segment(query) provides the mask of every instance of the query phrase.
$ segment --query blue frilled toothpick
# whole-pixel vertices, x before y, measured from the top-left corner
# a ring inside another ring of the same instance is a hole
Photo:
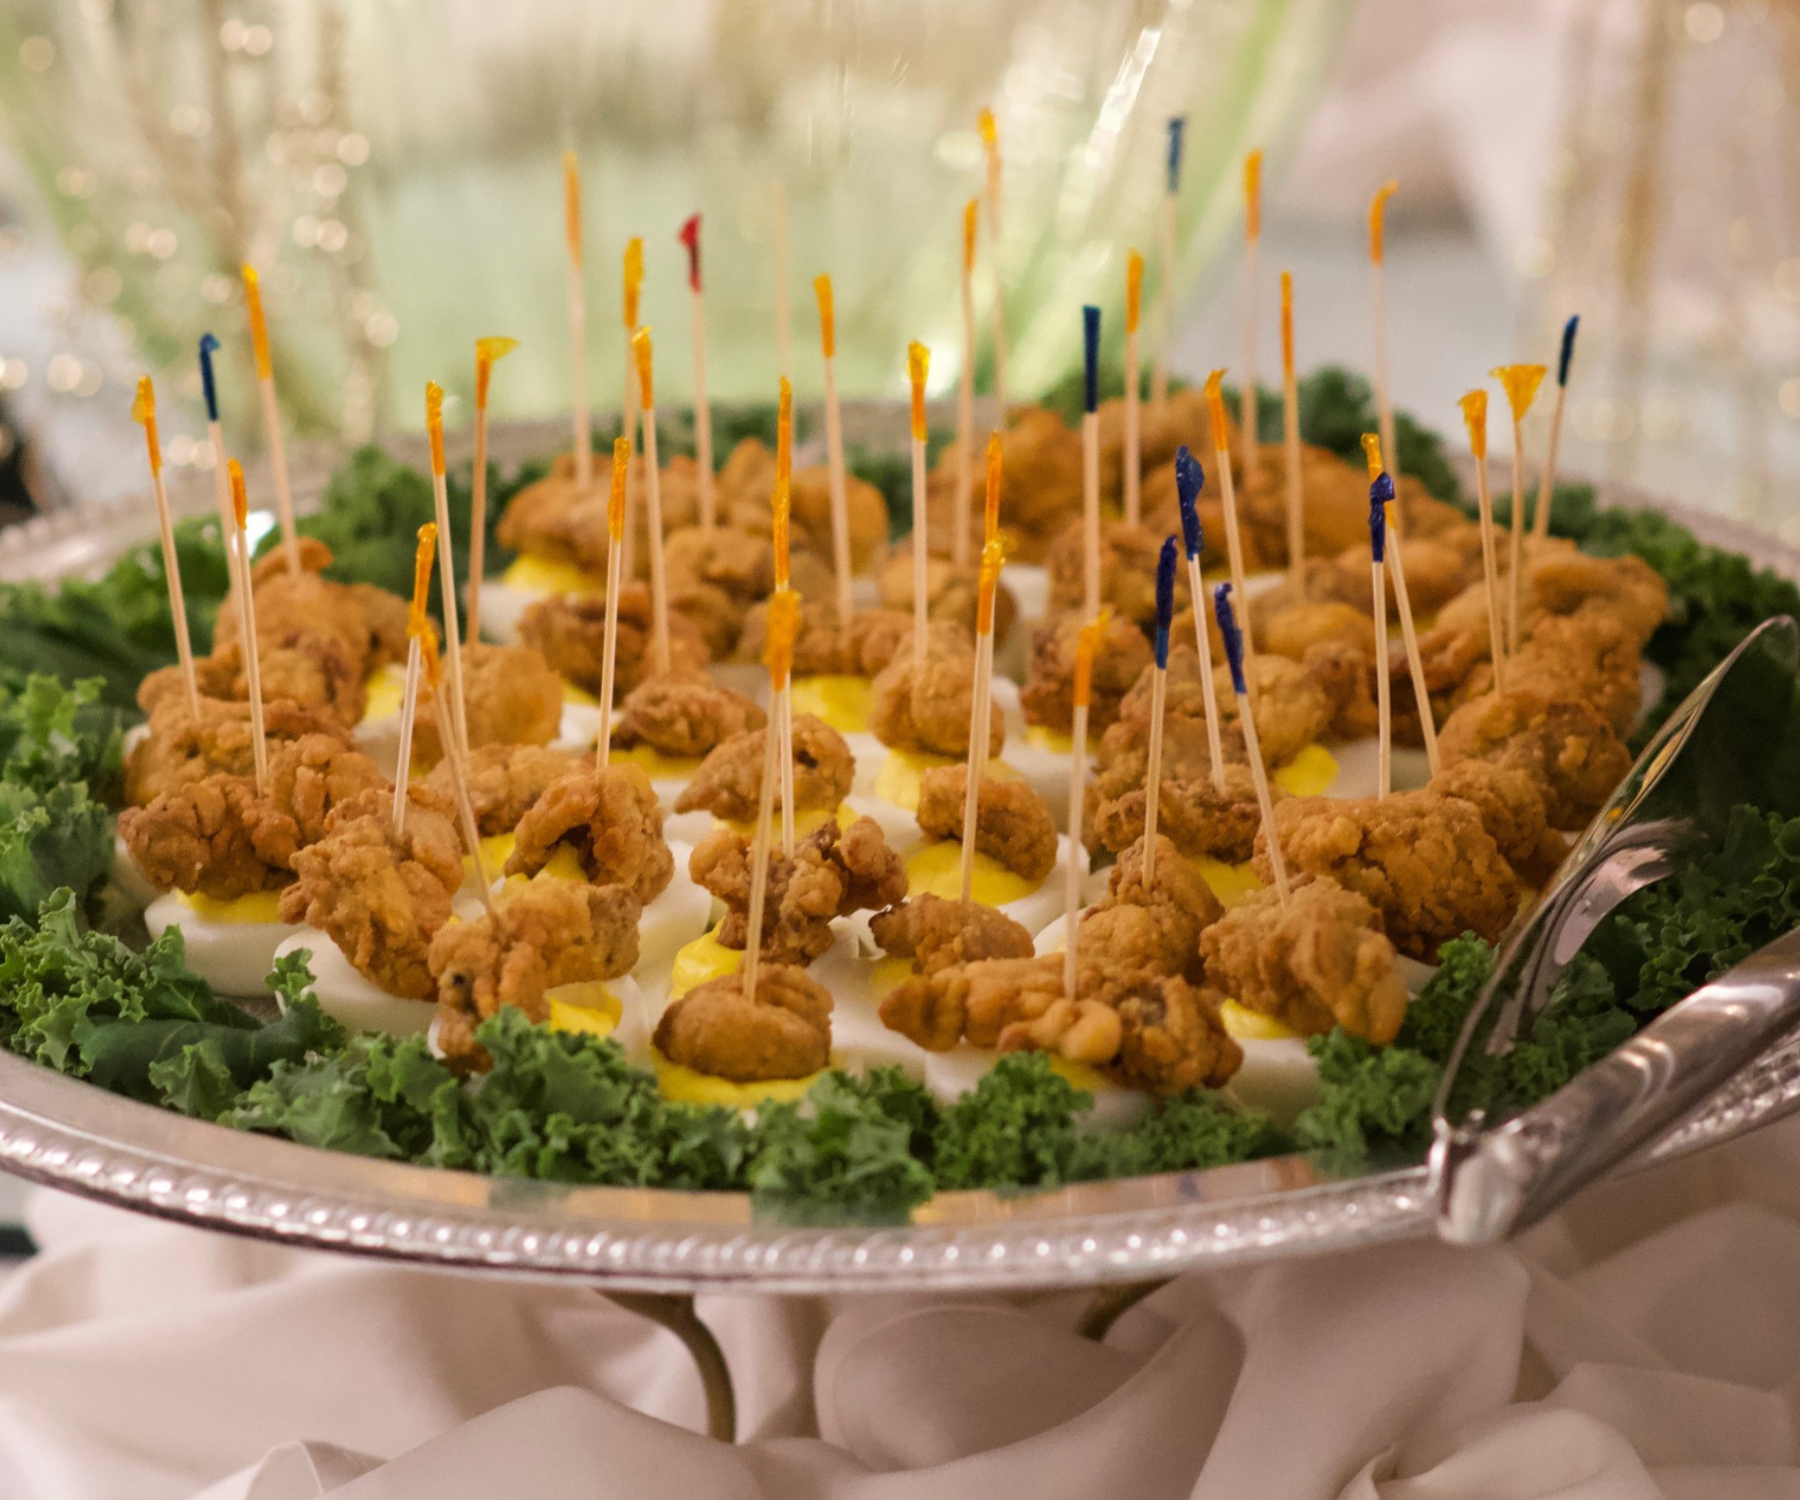
[[[1196,639],[1214,789],[1224,791],[1224,766],[1219,716],[1214,686],[1201,565],[1203,533],[1198,511],[1198,499],[1204,483],[1203,468],[1186,446],[1180,446],[1175,457],[1175,473],[1190,593],[1194,611]]]
[[[1146,893],[1153,888],[1156,852],[1167,688],[1167,672],[1177,556],[1177,538],[1169,535],[1161,546],[1156,576],[1154,654],[1150,724],[1147,754],[1144,842],[1142,860],[1143,882]],[[1202,673],[1209,672],[1210,663],[1202,663]]]
[[[1376,684],[1378,705],[1378,798],[1384,798],[1392,789],[1391,752],[1391,698],[1385,577],[1386,539],[1386,503],[1393,497],[1394,488],[1388,473],[1380,472],[1371,483],[1368,523],[1370,537]]]
[[[1540,540],[1547,537],[1554,492],[1554,484],[1569,374],[1579,322],[1579,314],[1567,318],[1562,332],[1557,369],[1557,381],[1544,462],[1532,523],[1533,535]]]
[[[1084,380],[1084,410],[1082,419],[1084,550],[1084,616],[1091,619],[1098,613],[1100,606],[1100,544],[1098,389],[1099,373],[1100,310],[1096,305],[1083,306]]]

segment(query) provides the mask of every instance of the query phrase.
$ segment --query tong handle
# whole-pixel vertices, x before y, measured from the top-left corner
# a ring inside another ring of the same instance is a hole
[[[1800,928],[1777,939],[1679,1003],[1552,1096],[1492,1132],[1481,1133],[1479,1119],[1459,1129],[1440,1122],[1431,1165],[1440,1236],[1455,1243],[1492,1244],[1541,1220],[1586,1185],[1666,1133],[1767,1047],[1800,1024]]]

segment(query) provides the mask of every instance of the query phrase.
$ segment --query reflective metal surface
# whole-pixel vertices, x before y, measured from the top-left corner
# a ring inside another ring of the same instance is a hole
[[[115,1204],[197,1225],[295,1244],[504,1276],[574,1278],[613,1289],[674,1291],[729,1287],[775,1292],[1078,1285],[1140,1281],[1189,1269],[1327,1251],[1432,1232],[1435,1208],[1423,1166],[1344,1180],[1313,1159],[1290,1157],[1209,1171],[1088,1184],[1037,1194],[945,1193],[915,1212],[910,1224],[794,1225],[760,1217],[748,1196],[560,1186],[385,1163],[233,1131],[129,1101],[0,1053],[0,1169]],[[1800,1108],[1800,1035],[1791,1034],[1715,1092],[1691,1117],[1635,1156],[1638,1163],[1663,1159],[1732,1138]],[[106,525],[90,515],[0,536],[0,577],[91,571],[144,534],[144,515]],[[1707,520],[1682,514],[1706,539],[1750,551],[1800,578],[1800,557]],[[495,442],[499,461],[544,451],[561,435],[516,428]],[[1658,1051],[1620,1061],[1635,1074],[1681,1061]]]

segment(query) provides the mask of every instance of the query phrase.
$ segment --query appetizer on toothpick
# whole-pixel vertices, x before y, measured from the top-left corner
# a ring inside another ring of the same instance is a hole
[[[1260,470],[1259,415],[1257,340],[1258,330],[1257,307],[1261,214],[1261,179],[1262,153],[1259,148],[1247,154],[1244,164],[1245,231],[1246,238],[1244,270],[1244,318],[1245,362],[1240,405],[1240,442],[1246,485],[1254,484]]]
[[[1204,483],[1203,469],[1186,446],[1180,446],[1175,457],[1175,475],[1191,599],[1195,618],[1196,642],[1212,779],[1216,791],[1224,793],[1225,777],[1221,730],[1208,636],[1206,598],[1202,575],[1203,530],[1198,511],[1198,498]]]
[[[1082,452],[1083,520],[1084,614],[1091,619],[1098,611],[1100,602],[1100,560],[1099,443],[1098,411],[1100,308],[1087,304],[1083,309],[1084,375],[1084,403],[1081,430]]]
[[[158,512],[160,539],[177,649],[191,716],[197,721],[200,714],[200,698],[173,529],[172,516],[164,475],[155,412],[155,398],[152,380],[147,375],[140,378],[131,411],[132,417],[144,427],[149,464]]]
[[[1229,446],[1229,431],[1222,393],[1223,369],[1210,372],[1205,385],[1214,451],[1220,479],[1223,517],[1225,526],[1228,564],[1232,583],[1241,599],[1245,596],[1245,568]],[[1254,655],[1254,647],[1247,608],[1242,628],[1245,655]]]
[[[301,570],[290,483],[279,413],[266,321],[261,299],[259,276],[254,267],[245,262],[241,268],[271,470],[275,484],[278,514],[286,563],[289,573],[296,574]]]
[[[248,511],[246,486],[241,465],[233,458],[228,464],[234,523],[228,545],[235,550],[238,562],[241,644],[252,728],[255,777],[259,794],[266,796],[269,791],[269,760],[261,682],[261,670],[254,591],[251,585],[251,566],[247,528]]]
[[[984,514],[984,541],[979,563],[976,629],[976,658],[973,683],[969,756],[964,801],[961,852],[961,898],[966,904],[971,898],[977,837],[979,789],[990,755],[993,660],[994,600],[1004,559],[1004,547],[998,533],[998,506],[1002,472],[1002,453],[998,432],[990,435],[987,451],[987,481]]]
[[[1378,719],[1378,767],[1377,798],[1385,798],[1392,790],[1391,748],[1392,739],[1391,690],[1385,576],[1386,537],[1386,501],[1393,491],[1385,473],[1376,472],[1371,479],[1368,523],[1371,548],[1371,570]],[[1371,465],[1379,469],[1378,461],[1372,454]]]
[[[1430,773],[1435,777],[1440,767],[1436,728],[1405,575],[1402,531],[1392,518],[1384,518],[1388,562],[1409,670],[1419,714],[1422,737]],[[1391,475],[1386,474],[1380,442],[1377,434],[1364,434],[1362,439],[1371,485],[1386,476],[1385,503],[1395,498]]]
[[[431,639],[435,659],[435,641],[427,612],[431,568],[436,545],[437,526],[429,521],[418,528],[413,589],[407,616],[408,652],[400,717],[399,744],[392,808],[392,825],[396,838],[404,832],[425,641]],[[439,736],[447,754],[454,740],[453,733]],[[439,724],[451,722],[440,713]]]
[[[1006,407],[1006,342],[1004,284],[1001,251],[1002,170],[997,121],[991,109],[983,108],[978,114],[978,126],[985,153],[985,172],[984,193],[987,211],[987,234],[993,296],[992,332],[994,368],[993,388],[1003,414]]]
[[[1507,653],[1517,655],[1520,643],[1520,603],[1524,494],[1524,449],[1522,424],[1546,372],[1546,367],[1540,364],[1513,364],[1494,368],[1489,374],[1499,381],[1507,397],[1512,428],[1512,507],[1510,533],[1507,638]]]
[[[571,354],[574,464],[577,485],[585,491],[592,482],[592,441],[585,331],[585,295],[583,285],[583,253],[579,167],[575,151],[566,151],[563,155],[565,235],[568,260],[568,317],[571,341]]]
[[[460,633],[449,517],[442,414],[443,390],[434,382],[427,382],[425,399],[439,562],[452,717],[442,722],[451,728],[445,739],[454,738],[459,748],[467,752],[468,734]]]
[[[1128,250],[1126,268],[1125,354],[1123,489],[1124,517],[1129,524],[1137,525],[1141,518],[1141,430],[1139,399],[1140,373],[1138,335],[1141,310],[1141,291],[1144,262],[1141,254],[1135,249]]]
[[[481,592],[485,566],[485,538],[487,522],[488,397],[493,364],[517,347],[517,340],[501,336],[489,336],[476,340],[476,371],[472,474],[470,551],[465,642],[479,641]]]
[[[609,763],[615,688],[620,588],[623,582],[621,565],[625,525],[626,489],[631,453],[630,440],[621,435],[614,443],[608,514],[608,548],[600,694],[600,726],[596,751],[596,765],[603,769]]]
[[[849,529],[846,469],[840,408],[835,379],[835,320],[833,287],[829,274],[816,276],[814,286],[819,309],[824,386],[824,397],[835,598],[840,628],[849,631],[853,615],[853,571]]]
[[[1487,430],[1488,394],[1483,388],[1466,392],[1459,402],[1469,436],[1471,452],[1475,460],[1479,526],[1483,556],[1484,579],[1489,625],[1489,641],[1495,691],[1504,693],[1505,657],[1487,454]]]
[[[791,381],[786,376],[781,377],[778,407],[775,477],[771,503],[772,517],[773,594],[786,601],[797,598],[791,586],[791,491],[793,422]],[[779,741],[782,794],[782,847],[784,855],[792,855],[795,838],[795,813],[792,698],[789,674],[785,674],[772,699],[774,737]]]
[[[1151,712],[1146,773],[1143,857],[1143,881],[1146,891],[1153,889],[1157,844],[1167,687],[1167,670],[1173,607],[1177,546],[1175,537],[1167,536],[1160,550],[1156,579]],[[1211,662],[1203,662],[1200,669],[1209,675]]]
[[[771,183],[772,240],[775,286],[775,307],[778,347],[779,375],[784,378],[792,378],[791,313],[789,283],[788,217],[785,182],[778,178]]]
[[[925,406],[925,387],[929,370],[930,350],[920,342],[912,341],[908,348],[908,371],[911,401],[910,412],[912,500],[912,555],[915,659],[923,663],[928,637],[928,549],[926,451],[928,433]]]
[[[958,383],[958,410],[956,486],[953,508],[952,560],[959,569],[967,564],[969,552],[970,492],[972,484],[972,463],[975,333],[973,302],[973,282],[978,224],[978,198],[970,198],[963,209],[962,257],[959,293],[962,339],[962,357]]]
[[[649,328],[640,328],[632,337],[630,347],[635,359],[639,411],[641,419],[646,487],[652,619],[652,662],[658,675],[667,675],[670,666],[669,615],[663,544],[664,539],[654,397],[652,338]]]
[[[709,534],[716,524],[715,477],[713,463],[712,426],[706,379],[706,345],[700,238],[702,216],[696,212],[683,225],[678,236],[688,254],[693,356],[693,418],[695,442],[695,461],[698,474],[700,527]]]
[[[1182,166],[1185,116],[1174,116],[1168,120],[1165,186],[1160,224],[1160,280],[1158,292],[1158,345],[1152,373],[1151,401],[1159,406],[1166,401],[1174,331],[1173,318],[1173,291],[1176,257],[1176,214]]]
[[[1245,643],[1236,621],[1230,598],[1232,585],[1222,582],[1214,591],[1215,609],[1234,689],[1247,757],[1258,800],[1260,820],[1266,839],[1273,876],[1279,899],[1285,905],[1289,896],[1285,862],[1274,817],[1268,775],[1262,757],[1244,671]]]
[[[1292,275],[1284,269],[1280,277],[1280,315],[1286,502],[1290,581],[1297,588],[1303,587],[1305,542],[1301,444],[1293,317]]]
[[[1541,540],[1547,536],[1554,494],[1554,486],[1560,437],[1564,416],[1567,386],[1580,315],[1573,315],[1566,322],[1562,332],[1557,369],[1556,391],[1552,408],[1544,464],[1533,517],[1533,535]]]
[[[1374,343],[1373,378],[1378,430],[1384,451],[1396,466],[1390,473],[1397,473],[1398,454],[1389,380],[1389,355],[1385,284],[1385,213],[1388,200],[1398,191],[1398,182],[1390,179],[1378,189],[1372,198],[1369,211],[1369,241],[1371,301]]]
[[[1082,907],[1082,885],[1085,866],[1079,834],[1083,820],[1088,753],[1088,727],[1094,658],[1106,634],[1111,618],[1111,610],[1102,610],[1080,628],[1074,657],[1072,690],[1073,712],[1068,828],[1065,868],[1065,924],[1064,993],[1071,998],[1075,992],[1080,911]]]
[[[754,999],[766,906],[778,737],[772,733],[764,735],[764,754],[755,827],[752,840],[750,880],[743,964],[743,993],[746,999]],[[792,590],[779,590],[770,598],[766,625],[764,659],[770,674],[771,698],[778,698],[788,687],[794,647],[800,621],[799,600]]]

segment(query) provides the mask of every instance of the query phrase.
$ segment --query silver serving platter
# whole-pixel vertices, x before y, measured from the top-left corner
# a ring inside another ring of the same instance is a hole
[[[609,1291],[687,1292],[734,1288],[776,1293],[1042,1287],[1159,1280],[1186,1269],[1316,1253],[1432,1233],[1434,1212],[1423,1166],[1346,1178],[1311,1157],[1293,1156],[1207,1171],[1137,1178],[1027,1194],[946,1192],[915,1211],[908,1223],[877,1225],[786,1224],[759,1214],[748,1195],[566,1186],[385,1163],[234,1131],[130,1101],[0,1053],[0,1168],[34,1181],[179,1222],[297,1245],[511,1277],[575,1279]],[[1765,1055],[1632,1164],[1666,1160],[1735,1138],[1800,1109],[1799,1032]],[[0,577],[53,577],[96,572],[121,550],[153,535],[148,504],[135,516],[75,511],[0,533]],[[1746,552],[1800,580],[1800,554],[1717,519],[1663,506],[1705,539]],[[510,430],[495,445],[498,461],[547,451],[563,436],[561,423]],[[296,466],[314,494],[330,455],[306,462]],[[196,476],[194,508],[211,503]],[[1614,493],[1610,503],[1646,503]]]

